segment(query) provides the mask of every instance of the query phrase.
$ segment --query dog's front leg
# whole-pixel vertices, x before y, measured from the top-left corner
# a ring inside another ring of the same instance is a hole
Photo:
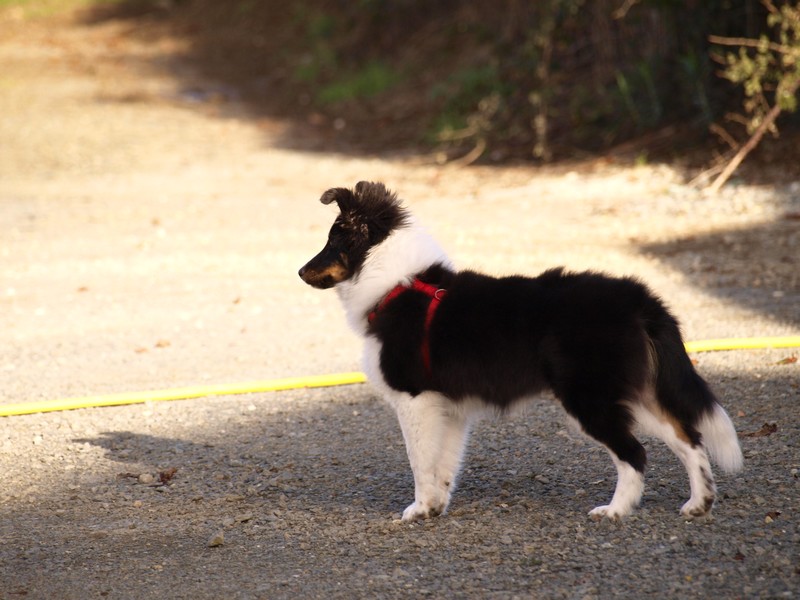
[[[427,392],[414,397],[407,397],[397,402],[395,406],[415,481],[415,501],[403,512],[403,521],[409,521],[428,518],[444,513],[447,508],[459,469],[469,428],[467,419],[461,413],[454,409],[448,400],[433,392]]]

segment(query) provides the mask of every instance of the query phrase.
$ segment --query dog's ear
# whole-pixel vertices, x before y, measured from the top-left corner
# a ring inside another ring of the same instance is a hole
[[[332,188],[323,193],[320,199],[321,204],[330,205],[333,201],[337,203],[342,212],[352,209],[356,203],[356,198],[351,190],[344,188]]]
[[[382,198],[387,197],[389,193],[384,184],[379,182],[360,181],[355,185],[354,194],[358,199],[364,199],[365,197],[374,198]]]

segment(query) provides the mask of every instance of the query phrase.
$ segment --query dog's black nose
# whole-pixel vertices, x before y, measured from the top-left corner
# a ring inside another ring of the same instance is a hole
[[[307,270],[306,266],[302,266],[298,272],[298,275],[302,278],[303,278],[305,273]]]

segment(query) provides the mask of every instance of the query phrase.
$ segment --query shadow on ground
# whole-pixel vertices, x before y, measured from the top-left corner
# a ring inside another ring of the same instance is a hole
[[[661,243],[641,246],[641,251],[658,259],[684,274],[693,285],[728,302],[734,302],[747,308],[793,325],[800,325],[800,198],[788,198],[787,209],[779,219],[750,227],[728,230]]]
[[[650,461],[643,507],[623,523],[591,522],[585,513],[613,493],[614,470],[604,451],[564,431],[562,410],[547,400],[536,402],[524,416],[480,425],[471,444],[463,476],[448,516],[411,526],[392,522],[412,496],[411,480],[399,431],[391,413],[364,387],[354,388],[345,397],[328,390],[162,404],[151,420],[141,416],[146,406],[104,410],[105,433],[72,437],[68,426],[47,429],[49,436],[63,435],[66,447],[85,448],[85,463],[69,470],[30,452],[20,459],[33,474],[52,468],[53,483],[29,499],[6,502],[0,526],[3,591],[31,598],[53,597],[55,580],[60,598],[227,597],[373,597],[411,589],[423,595],[492,593],[582,596],[600,588],[633,597],[645,592],[674,597],[739,594],[778,596],[797,584],[796,545],[800,532],[790,521],[798,509],[797,476],[789,468],[800,464],[796,382],[788,371],[764,362],[753,376],[726,369],[708,373],[743,434],[758,433],[766,421],[777,425],[766,434],[742,436],[747,470],[735,476],[719,475],[720,499],[713,521],[687,523],[676,516],[689,488],[683,468],[661,444],[647,443]],[[223,532],[223,544],[208,547],[213,533]],[[43,419],[21,420],[40,431]],[[654,568],[653,555],[665,559]],[[67,426],[69,414],[58,420]]]

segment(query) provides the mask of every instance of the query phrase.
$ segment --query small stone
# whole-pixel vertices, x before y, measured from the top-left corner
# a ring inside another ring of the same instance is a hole
[[[138,479],[139,483],[147,485],[153,483],[155,479],[153,475],[149,473],[143,473],[139,475]]]
[[[209,538],[207,545],[209,547],[218,547],[224,545],[224,535],[223,531],[218,531]]]

